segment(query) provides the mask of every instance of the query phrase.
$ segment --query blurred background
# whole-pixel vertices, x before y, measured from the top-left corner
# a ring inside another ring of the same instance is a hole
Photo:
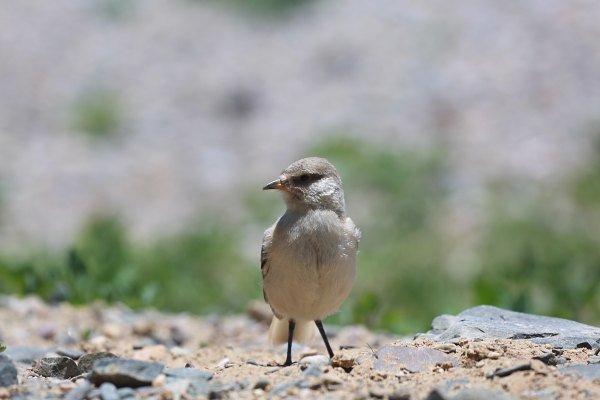
[[[328,321],[341,324],[362,323],[377,329],[405,333],[426,330],[433,316],[484,303],[520,310],[570,318],[593,324],[600,324],[600,5],[597,1],[527,0],[519,1],[291,0],[59,0],[0,2],[0,293],[41,294],[46,300],[84,303],[99,299],[175,311],[235,313],[242,311],[249,300],[262,298],[259,262],[262,233],[285,208],[277,194],[259,190],[294,159],[312,155],[326,156],[338,167],[344,180],[348,211],[362,231],[357,286],[339,314]]]

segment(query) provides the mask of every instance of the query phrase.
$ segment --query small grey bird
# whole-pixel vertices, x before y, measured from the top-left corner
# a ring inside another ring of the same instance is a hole
[[[334,356],[321,321],[337,311],[350,292],[355,278],[355,262],[361,233],[346,214],[341,178],[333,165],[324,158],[311,157],[296,161],[286,168],[278,178],[265,186],[263,190],[276,189],[282,193],[287,207],[285,212],[264,234],[261,251],[261,264],[264,297],[274,314],[269,333],[272,343],[287,343],[287,356],[284,366],[292,365],[291,347],[293,339],[302,342],[310,340],[314,332],[313,320],[320,332],[330,357]]]

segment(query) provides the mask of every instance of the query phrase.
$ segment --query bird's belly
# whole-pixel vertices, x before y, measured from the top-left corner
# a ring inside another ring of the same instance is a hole
[[[289,251],[283,252],[286,256],[277,253],[271,254],[269,271],[264,281],[264,289],[270,305],[280,316],[296,319],[312,320],[321,319],[337,311],[350,292],[355,278],[355,253],[347,254],[343,251],[333,254],[319,254],[313,249],[301,248],[297,250],[302,254],[295,254]]]

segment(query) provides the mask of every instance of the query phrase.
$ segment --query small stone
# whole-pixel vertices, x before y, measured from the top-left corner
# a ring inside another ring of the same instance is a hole
[[[59,356],[64,356],[70,358],[74,360],[78,360],[79,358],[85,354],[85,353],[80,350],[76,349],[71,349],[63,348],[56,350],[56,352]]]
[[[109,352],[98,352],[96,353],[86,354],[80,357],[78,361],[78,366],[82,373],[86,373],[91,371],[93,365],[96,361],[109,358],[114,358],[118,357],[114,354]]]
[[[65,396],[65,400],[81,400],[85,399],[88,394],[92,389],[92,386],[90,382],[86,380],[80,383],[74,388]]]
[[[207,371],[193,368],[165,368],[164,373],[167,377],[179,379],[202,380],[210,380],[213,376],[212,372]]]
[[[165,386],[166,380],[166,376],[163,374],[159,374],[152,382],[152,386],[155,387],[161,387]]]
[[[492,359],[496,359],[500,358],[501,354],[499,352],[493,351],[491,351],[486,354],[487,358]]]
[[[102,400],[119,400],[120,396],[117,390],[116,386],[111,383],[106,382],[101,384],[99,388],[100,390],[100,396]]]
[[[121,399],[130,398],[131,398],[135,397],[135,393],[136,393],[134,389],[127,387],[122,387],[124,388],[119,388],[117,391]]]
[[[1,387],[0,388],[0,399],[9,399],[11,398],[11,394],[9,390],[7,388]]]
[[[64,379],[68,379],[80,375],[81,372],[76,363],[71,359],[67,357],[45,357],[35,363],[33,367],[33,372],[44,377],[51,377]]]
[[[454,344],[450,343],[438,343],[432,348],[448,353],[454,353],[456,352],[458,347]]]
[[[106,323],[102,328],[102,333],[109,338],[114,339],[120,338],[123,334],[124,333],[122,328],[120,325],[113,323]]]
[[[129,359],[117,358],[105,358],[95,362],[92,369],[92,373],[90,379],[94,384],[98,385],[105,382],[110,382],[119,387],[131,387],[150,386],[156,377],[161,374],[164,368],[162,364]]]
[[[48,350],[43,348],[22,346],[10,346],[3,354],[12,359],[14,362],[21,363],[30,364],[35,361],[42,358],[47,354]]]
[[[501,368],[496,370],[492,373],[487,375],[487,378],[490,379],[494,377],[505,377],[510,375],[516,372],[525,371],[531,370],[532,368],[531,363],[527,363],[525,364],[521,364],[514,366],[506,368]]]
[[[585,379],[591,380],[595,380],[600,379],[600,364],[573,364],[558,369],[558,371],[567,374],[574,374],[579,376]]]
[[[321,368],[323,367],[316,365],[310,365],[304,370],[303,374],[306,376],[319,377],[322,373]]]
[[[347,372],[351,371],[355,365],[356,364],[356,360],[355,358],[343,353],[339,353],[335,355],[331,361],[331,365],[334,367],[339,367],[343,369]]]
[[[180,357],[187,356],[191,354],[191,352],[189,349],[177,346],[176,346],[170,349],[170,351],[171,355],[175,357]]]
[[[404,389],[399,389],[388,396],[388,400],[411,400],[410,392],[408,390]]]
[[[261,379],[254,384],[253,389],[260,389],[264,391],[266,391],[269,386],[270,386],[270,382],[269,381],[265,379]]]
[[[135,334],[141,336],[150,336],[153,332],[155,327],[153,322],[146,320],[145,320],[139,319],[141,320],[136,320],[133,325],[132,329]]]
[[[454,366],[458,366],[458,361],[456,358],[438,350],[428,348],[424,347],[420,348],[416,348],[404,346],[386,346],[377,351],[377,359],[374,364],[373,370],[394,373],[396,373],[402,370],[407,370],[410,372],[422,372],[430,368],[443,363],[449,363]]]
[[[11,359],[4,355],[0,353],[0,387],[4,387],[18,384],[17,370],[14,364]]]
[[[321,366],[330,365],[330,359],[327,357],[323,355],[312,355],[314,356],[309,356],[302,358],[299,362],[300,366],[303,367],[307,367],[313,365],[317,366]]]
[[[226,357],[222,359],[217,363],[216,368],[221,369],[227,368],[231,364],[229,358]]]

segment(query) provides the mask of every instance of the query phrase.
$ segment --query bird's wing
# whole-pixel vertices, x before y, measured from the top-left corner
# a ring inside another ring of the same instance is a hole
[[[362,236],[361,232],[356,226],[350,217],[346,217],[346,228],[350,235],[355,241],[355,245],[357,249],[360,242]]]
[[[268,255],[272,240],[272,237],[275,225],[273,225],[266,230],[265,231],[263,237],[261,248],[261,270],[263,279],[265,278],[268,272],[269,267],[268,262]]]

